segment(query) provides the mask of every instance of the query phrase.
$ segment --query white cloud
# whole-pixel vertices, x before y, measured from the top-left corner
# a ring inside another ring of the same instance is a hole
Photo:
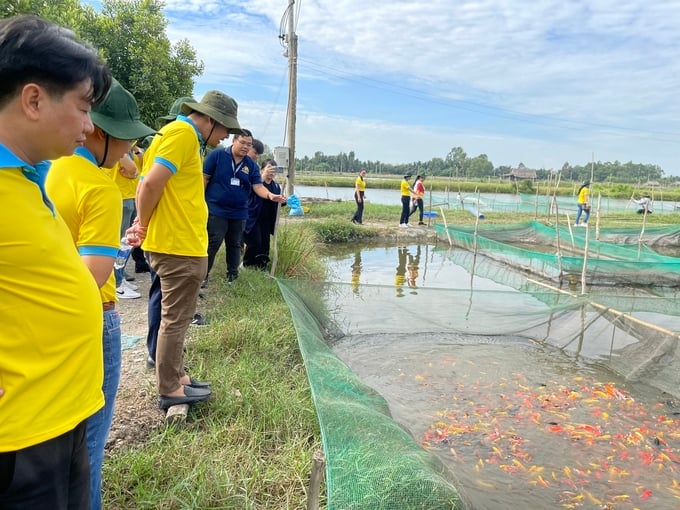
[[[305,89],[299,96],[298,153],[354,151],[363,159],[403,162],[444,156],[452,146],[462,145],[469,154],[486,153],[496,165],[521,161],[535,167],[587,160],[592,151],[606,159],[660,164],[667,172],[680,173],[675,154],[680,133],[680,39],[676,36],[680,21],[679,1],[539,0],[529,3],[518,0],[410,1],[388,0],[297,0],[300,11],[296,30],[300,41],[300,77]],[[277,36],[287,2],[278,0],[226,1],[166,0],[171,38],[187,37],[206,64],[205,75],[198,80],[197,89],[204,89],[203,83],[245,87],[254,79],[269,75],[271,89],[278,88],[287,68]],[[354,105],[364,97],[363,85],[384,88],[383,100],[394,95],[395,107],[383,115],[376,105],[366,104],[366,115],[342,115],[342,105],[349,100]],[[444,102],[456,109],[457,125],[427,125]],[[434,140],[421,155],[403,143],[415,133]],[[242,93],[241,115],[249,116],[246,105],[272,99]],[[552,128],[550,140],[540,140],[540,126],[570,127],[560,135]],[[405,117],[403,105],[417,98],[425,104]],[[352,91],[343,96],[330,85],[337,83]],[[269,119],[270,130],[285,118]],[[282,123],[274,131],[285,132]],[[469,110],[486,112],[481,117]]]

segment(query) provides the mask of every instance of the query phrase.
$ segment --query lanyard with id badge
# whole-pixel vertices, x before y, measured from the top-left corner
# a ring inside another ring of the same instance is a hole
[[[232,157],[231,161],[232,165],[233,175],[229,183],[233,186],[240,186],[240,180],[237,176],[238,173],[241,169],[245,163],[245,158],[241,160],[241,162],[237,165],[236,166],[232,155]]]

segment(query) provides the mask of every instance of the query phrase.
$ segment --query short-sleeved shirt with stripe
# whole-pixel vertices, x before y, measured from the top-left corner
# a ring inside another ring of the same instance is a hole
[[[145,251],[184,256],[206,257],[208,244],[207,229],[208,211],[204,194],[202,154],[200,154],[202,139],[194,123],[188,117],[178,116],[176,120],[164,126],[148,148],[144,157],[144,168],[142,180],[154,164],[162,164],[172,173],[166,184],[160,199],[152,214],[148,225],[147,236],[142,246]]]
[[[97,166],[96,159],[88,149],[80,147],[73,156],[61,158],[53,162],[46,181],[47,193],[70,230],[74,242],[81,256],[105,256],[115,259],[120,245],[120,219],[122,215],[122,200],[119,188],[107,174],[106,170]],[[100,289],[102,303],[117,301],[115,279],[113,270],[104,285]]]
[[[0,385],[5,393],[0,399],[0,452],[14,451],[38,444],[66,433],[103,406],[102,306],[97,286],[91,274],[80,258],[67,227],[45,194],[44,185],[47,164],[32,166],[22,161],[0,143],[0,325]]]
[[[139,180],[139,176],[132,178],[125,177],[120,172],[120,164],[117,162],[111,170],[112,177],[119,189],[122,197],[122,199],[134,199],[136,195],[136,191]],[[137,156],[135,156],[135,164],[137,164]]]

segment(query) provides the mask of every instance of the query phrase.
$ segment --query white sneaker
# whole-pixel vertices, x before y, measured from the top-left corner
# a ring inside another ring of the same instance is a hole
[[[402,228],[407,227],[408,225],[404,223],[400,223],[402,224],[398,225]]]
[[[116,289],[117,298],[122,299],[136,299],[141,297],[140,293],[127,286],[124,283]]]
[[[128,281],[124,280],[121,285],[121,287],[124,286],[134,291],[138,291],[139,289],[138,285],[136,285]]]
[[[577,227],[580,225],[577,223],[576,223],[572,226]]]

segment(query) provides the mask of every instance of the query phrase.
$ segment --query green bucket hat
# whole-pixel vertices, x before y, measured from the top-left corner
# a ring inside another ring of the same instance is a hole
[[[240,125],[237,119],[237,114],[238,106],[235,100],[222,92],[216,90],[212,90],[205,93],[200,102],[185,102],[181,107],[181,112],[186,115],[194,111],[204,114],[208,116],[220,124],[228,128],[231,133],[236,134],[241,134],[242,132]]]
[[[111,88],[103,101],[93,108],[90,114],[92,123],[114,138],[122,140],[136,140],[155,133],[156,131],[142,123],[138,106],[134,96],[121,85],[118,81],[114,79]]]
[[[175,120],[177,116],[181,114],[181,107],[183,103],[188,102],[192,103],[196,102],[194,98],[190,96],[182,97],[175,100],[172,105],[169,111],[168,115],[163,116],[156,119],[160,122],[165,123],[170,122]]]

